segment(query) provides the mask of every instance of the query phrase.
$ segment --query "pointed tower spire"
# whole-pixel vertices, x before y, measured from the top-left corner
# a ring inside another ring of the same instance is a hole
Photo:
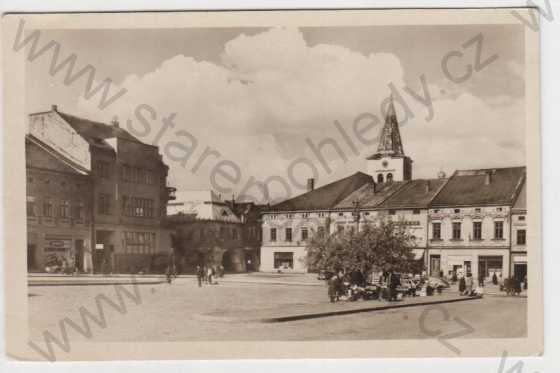
[[[381,155],[398,156],[404,156],[404,152],[397,119],[393,101],[393,95],[391,94],[388,108],[385,119],[385,123],[381,131],[377,154]]]

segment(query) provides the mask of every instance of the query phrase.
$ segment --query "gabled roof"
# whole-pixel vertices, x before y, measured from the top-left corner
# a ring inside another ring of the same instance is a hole
[[[140,143],[142,142],[139,140],[124,129],[117,126],[111,125],[82,118],[75,116],[56,110],[56,113],[84,138],[88,143],[102,147],[109,146],[104,140],[111,138],[119,138]]]
[[[409,181],[400,189],[385,200],[379,207],[389,209],[420,208],[428,208],[433,199],[446,183],[449,179],[441,178],[436,179],[418,179]]]
[[[332,208],[349,195],[364,185],[369,183],[373,183],[373,178],[365,173],[359,172],[347,177],[323,186],[311,191],[272,206],[267,211],[296,211],[319,210],[327,210]]]
[[[512,211],[518,213],[525,213],[527,210],[527,196],[526,185],[526,181],[524,181],[520,191],[517,197],[513,207]]]
[[[355,208],[354,204],[357,200],[359,209],[370,208],[375,208],[377,207],[393,194],[402,188],[407,182],[376,183],[375,183],[371,181],[352,193],[334,207],[338,209],[350,209]]]
[[[26,166],[49,169],[55,171],[79,175],[86,175],[90,172],[77,164],[69,160],[54,149],[39,139],[32,135],[26,135],[25,140],[26,152],[29,152],[33,146],[40,150],[44,154],[42,158],[43,163],[39,165],[32,162],[33,158],[26,154]],[[50,161],[46,160],[50,158]]]
[[[513,205],[524,180],[526,170],[525,167],[512,167],[508,168],[479,169],[471,170],[459,170],[455,172],[447,183],[440,192],[434,199],[431,205],[439,207],[450,206],[491,205]]]

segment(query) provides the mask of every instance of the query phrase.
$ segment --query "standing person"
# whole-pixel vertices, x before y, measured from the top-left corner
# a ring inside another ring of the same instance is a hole
[[[465,292],[466,288],[466,281],[464,276],[461,276],[459,280],[459,284],[458,287],[459,292],[462,296]]]
[[[496,273],[497,272],[494,272],[492,278],[492,282],[494,285],[498,285],[498,279]]]
[[[165,272],[166,278],[167,283],[171,284],[172,280],[172,266],[170,263],[166,268]]]
[[[196,273],[198,285],[198,287],[201,287],[202,285],[202,281],[204,276],[202,267],[199,265],[197,265],[196,268]]]
[[[468,272],[470,273],[467,273],[466,282],[466,295],[471,295],[473,291],[474,279],[473,281],[472,273]]]
[[[208,284],[212,284],[213,282],[213,268],[210,266],[208,266],[207,272]]]

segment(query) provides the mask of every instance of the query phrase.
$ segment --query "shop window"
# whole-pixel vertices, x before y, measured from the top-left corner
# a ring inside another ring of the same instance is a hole
[[[274,255],[274,268],[277,269],[293,269],[294,256],[294,252],[275,252]]]

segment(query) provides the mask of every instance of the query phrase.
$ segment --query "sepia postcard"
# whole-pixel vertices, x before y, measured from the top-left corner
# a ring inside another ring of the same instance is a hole
[[[543,353],[543,325],[539,87],[539,12],[532,8],[490,8],[482,9],[426,9],[9,14],[3,17],[5,274],[7,355],[10,359],[36,361],[84,360],[475,357],[536,356]]]

